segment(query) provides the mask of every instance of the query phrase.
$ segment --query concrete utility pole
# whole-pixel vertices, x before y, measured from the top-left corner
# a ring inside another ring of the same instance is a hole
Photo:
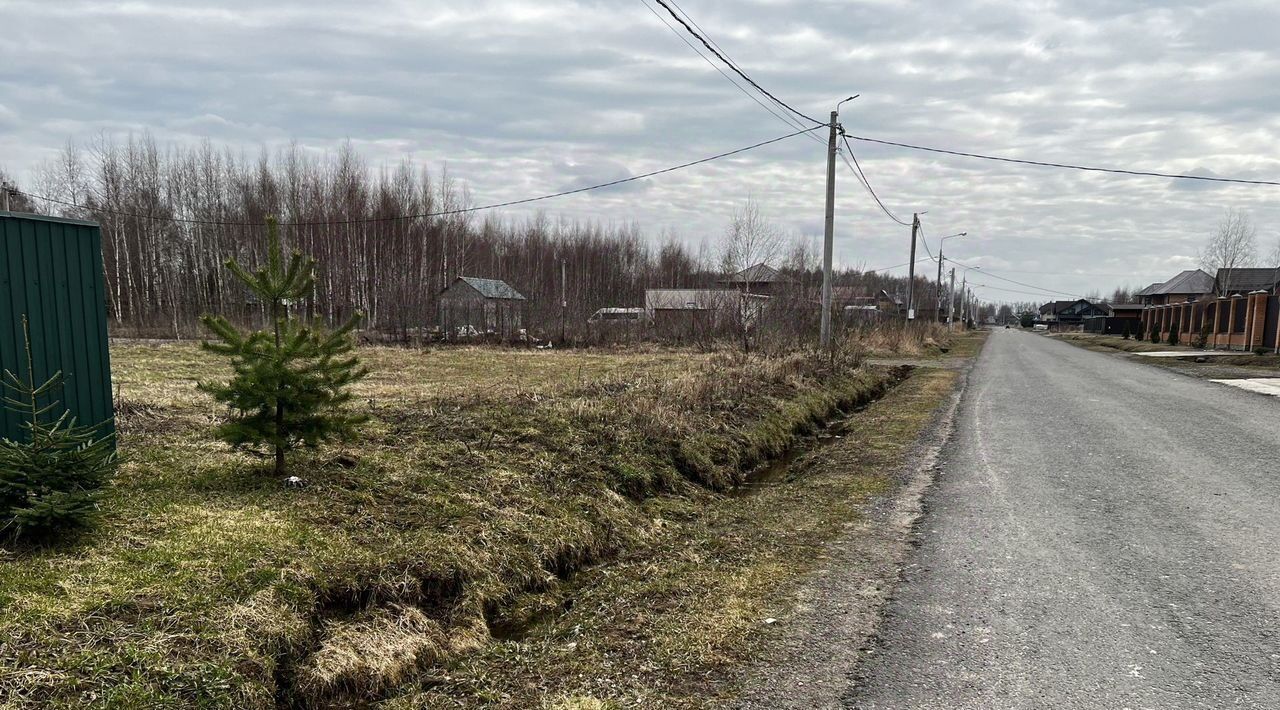
[[[967,272],[962,278],[962,285],[960,293],[960,298],[961,300],[960,307],[961,312],[962,328],[965,323],[965,311],[967,288]]]
[[[0,211],[9,212],[10,210],[10,193],[9,188],[0,186]]]
[[[560,339],[562,347],[565,343],[566,331],[567,291],[567,283],[566,260],[562,257],[561,264],[561,275],[562,279],[561,300],[561,337]]]
[[[954,276],[955,270],[953,266],[950,270],[950,285],[948,291],[948,303],[947,307],[948,313],[948,330],[952,329],[953,325],[955,310],[954,287]]]
[[[823,348],[831,345],[832,275],[833,254],[836,152],[837,148],[838,110],[833,110],[830,115],[826,195],[823,268],[822,295],[822,309],[820,325],[820,343]]]
[[[914,280],[916,256],[916,247],[917,233],[919,225],[918,213],[914,213],[911,231],[909,274],[907,289],[907,320],[914,320],[915,316],[914,289]]]
[[[940,242],[938,260],[937,278],[935,289],[935,297],[937,313],[936,314],[936,321],[940,323],[943,318],[943,296],[942,283],[943,265],[945,260],[942,253],[942,246]]]

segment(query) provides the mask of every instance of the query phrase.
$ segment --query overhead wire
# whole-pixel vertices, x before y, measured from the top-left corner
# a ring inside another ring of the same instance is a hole
[[[840,132],[843,138],[845,146],[849,154],[848,158],[844,158],[845,162],[859,179],[861,183],[884,213],[893,221],[903,226],[911,226],[911,223],[902,220],[886,207],[873,188],[857,160],[852,148],[844,134],[843,128]],[[853,160],[852,164],[849,163],[849,157]]]
[[[956,150],[938,148],[848,134],[846,139],[948,155],[1017,164],[1144,177],[1157,177],[1170,179],[1268,186],[1280,186],[1280,181],[1262,180],[1204,176],[1079,165],[1075,164],[1012,158],[988,155]]]
[[[806,128],[778,137],[700,159],[630,177],[584,187],[531,197],[484,205],[425,213],[354,219],[292,222],[280,222],[280,226],[298,227],[303,226],[335,226],[355,224],[377,223],[450,216],[524,204],[587,192],[628,183],[700,165],[770,145],[823,127],[822,125]],[[188,224],[224,226],[260,226],[258,222],[210,220],[141,214],[81,205],[19,190],[10,191],[31,198],[80,209],[91,209],[98,213],[137,219]]]
[[[983,267],[969,265],[951,258],[946,258],[946,261],[950,261],[966,271],[978,271],[978,272],[996,279],[1004,281],[1028,288],[1037,289],[1046,292],[1049,296],[1054,294],[1070,296],[1076,298],[1085,298],[1082,295],[1070,292],[1044,287],[1034,284],[1019,281],[998,275],[998,273],[990,271]]]
[[[996,290],[1004,292],[1016,293],[1018,294],[1038,297],[1043,298],[1046,294],[1024,291],[1020,290],[988,285],[975,282],[971,282],[966,285],[972,288],[983,288]]]
[[[698,40],[713,54],[758,91],[788,111],[817,125],[822,126],[828,125],[803,113],[781,100],[764,88],[741,69],[728,59],[701,34],[691,26],[690,22],[675,11],[667,0],[654,0],[666,10],[691,35]]]
[[[735,87],[739,91],[791,128],[805,128],[804,124],[785,113],[780,113],[741,85],[702,52],[682,33],[675,27],[660,13],[651,6],[647,0],[640,0],[648,10],[687,46]],[[827,143],[811,133],[806,133],[807,137],[821,144]],[[694,22],[690,16],[690,22]]]

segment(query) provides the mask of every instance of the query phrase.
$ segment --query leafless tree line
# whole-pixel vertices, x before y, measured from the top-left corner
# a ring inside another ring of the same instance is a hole
[[[813,248],[802,240],[788,240],[750,204],[734,217],[718,247],[689,248],[671,235],[652,241],[632,225],[613,226],[552,220],[542,215],[519,223],[474,213],[441,214],[471,206],[470,196],[446,173],[435,176],[405,160],[392,168],[374,169],[349,145],[328,156],[294,146],[252,157],[205,143],[194,147],[162,146],[146,135],[124,139],[101,137],[83,150],[70,142],[57,158],[38,167],[29,191],[57,202],[15,196],[12,209],[94,220],[102,225],[109,314],[116,335],[200,337],[199,315],[213,311],[244,322],[262,317],[261,308],[222,267],[230,258],[252,265],[262,262],[267,216],[277,217],[288,245],[318,259],[316,293],[297,306],[308,317],[335,324],[358,310],[366,315],[366,329],[403,336],[435,324],[438,293],[459,275],[504,279],[528,298],[526,322],[535,334],[559,333],[562,286],[569,306],[563,315],[571,333],[579,332],[592,312],[601,307],[643,305],[645,288],[699,288],[713,286],[726,271],[744,268],[754,261],[770,261],[790,275],[802,294],[816,293],[820,278]],[[851,270],[838,276],[839,284],[860,286],[869,296],[881,289],[904,293],[905,279]]]

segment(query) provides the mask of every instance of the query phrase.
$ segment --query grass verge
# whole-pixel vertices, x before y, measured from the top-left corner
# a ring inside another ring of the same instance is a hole
[[[470,349],[424,352],[371,347],[361,352],[375,374],[360,385],[360,401],[373,419],[360,443],[293,460],[306,485],[291,489],[269,476],[264,462],[228,450],[208,436],[215,415],[192,383],[225,371],[191,345],[124,344],[112,351],[121,400],[119,427],[125,462],[107,500],[107,523],[94,534],[62,548],[9,550],[0,559],[0,705],[16,707],[261,707],[358,705],[389,698],[395,703],[529,706],[564,693],[614,699],[568,672],[528,673],[515,658],[537,658],[536,638],[547,639],[543,662],[561,661],[557,609],[577,609],[584,625],[621,640],[629,627],[653,639],[641,673],[672,699],[695,696],[657,681],[693,677],[741,654],[766,593],[805,568],[799,557],[835,532],[859,499],[883,485],[870,470],[812,476],[807,484],[740,499],[723,495],[753,467],[780,454],[839,410],[883,393],[893,374],[805,354],[768,358],[682,353],[539,353]],[[868,466],[889,462],[909,431],[866,431]],[[785,547],[767,545],[767,538],[788,524],[796,528]],[[608,678],[622,686],[630,664],[613,664]],[[527,631],[555,618],[540,638]]]
[[[823,545],[852,527],[868,497],[886,492],[895,483],[892,474],[953,388],[960,373],[947,369],[923,369],[856,415],[838,443],[812,450],[792,463],[785,482],[748,497],[721,498],[660,496],[644,503],[655,533],[609,565],[590,568],[549,593],[525,595],[512,606],[512,633],[478,653],[460,657],[433,675],[427,682],[401,688],[390,708],[451,707],[552,708],[556,709],[640,707],[687,708],[719,707],[736,696],[741,675],[733,671],[759,654],[773,619],[786,620],[804,575],[821,562]]]
[[[1193,354],[1192,349],[1185,346],[1171,346],[1165,343],[1157,344],[1142,340],[1082,333],[1064,333],[1051,336],[1061,340],[1100,352],[1113,351],[1134,353],[1147,352],[1161,352],[1181,350],[1186,350],[1189,355]]]

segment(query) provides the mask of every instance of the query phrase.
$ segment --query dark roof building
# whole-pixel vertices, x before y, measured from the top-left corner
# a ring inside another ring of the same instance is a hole
[[[1161,282],[1155,282],[1132,295],[1136,298],[1139,298],[1152,295],[1154,291],[1164,284]]]
[[[772,295],[790,283],[778,270],[764,263],[759,263],[719,280],[721,285],[757,295]]]
[[[438,320],[447,338],[494,335],[506,340],[518,334],[523,328],[523,306],[526,298],[503,280],[469,277],[458,277],[447,287],[441,291],[438,297]]]
[[[1105,316],[1110,314],[1105,304],[1094,304],[1085,299],[1079,299],[1072,301],[1054,301],[1042,305],[1039,310],[1040,320],[1044,322],[1054,322],[1074,324],[1079,324],[1085,317]]]
[[[481,297],[489,299],[514,300],[526,300],[524,296],[503,280],[471,277],[459,277],[446,291],[459,286],[458,282],[462,282],[476,291]]]
[[[1134,295],[1144,305],[1158,305],[1194,301],[1215,291],[1214,277],[1202,270],[1195,269],[1184,271],[1165,282],[1151,285]]]
[[[1262,291],[1273,292],[1280,279],[1280,268],[1229,268],[1219,269],[1213,283],[1213,292],[1224,295],[1230,295],[1236,293],[1246,294],[1256,291]]]

